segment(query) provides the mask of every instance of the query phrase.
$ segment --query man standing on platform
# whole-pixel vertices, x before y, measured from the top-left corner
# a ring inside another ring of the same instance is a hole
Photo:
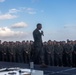
[[[40,64],[44,65],[44,55],[43,46],[42,39],[42,35],[44,35],[42,30],[40,33],[40,31],[42,28],[42,24],[38,23],[37,26],[37,27],[33,32],[34,44],[34,63],[36,64]]]

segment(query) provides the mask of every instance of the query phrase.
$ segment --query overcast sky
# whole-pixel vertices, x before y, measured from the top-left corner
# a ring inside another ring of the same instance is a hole
[[[29,40],[33,40],[32,33],[35,28],[37,23],[41,23],[43,27],[44,34],[43,41],[52,40],[62,41],[68,39],[72,40],[76,40],[76,0],[0,0],[0,39],[4,41],[4,40],[9,41],[16,41]]]

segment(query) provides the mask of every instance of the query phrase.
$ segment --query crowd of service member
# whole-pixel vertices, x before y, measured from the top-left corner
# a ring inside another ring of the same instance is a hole
[[[48,41],[43,42],[43,52],[42,56],[44,57],[43,62],[44,60],[44,63],[50,66],[65,66],[69,67],[67,66],[72,67],[76,67],[76,41],[71,41],[73,40],[69,41],[70,40],[64,41],[57,41],[53,40],[55,41],[48,40]],[[6,42],[8,41],[1,42],[0,40],[0,61],[14,62],[21,63],[29,63],[31,60],[32,58],[33,62],[35,58],[33,57],[35,57],[34,53],[35,49],[34,51],[33,41],[27,41],[29,40],[25,41],[26,40],[20,42],[20,41],[13,42],[13,41]],[[38,64],[40,64],[39,62]],[[40,60],[41,62],[41,59]]]

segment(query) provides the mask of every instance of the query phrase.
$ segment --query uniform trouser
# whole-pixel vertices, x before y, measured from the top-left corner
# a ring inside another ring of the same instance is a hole
[[[8,57],[7,59],[7,54],[2,54],[2,61],[7,61]]]
[[[16,62],[21,63],[23,63],[23,54],[17,54],[16,57]]]
[[[24,50],[23,55],[23,62],[26,63],[26,52]]]
[[[0,52],[0,61],[2,61],[2,52]]]
[[[65,62],[64,66],[70,66],[68,67],[72,66],[72,54],[65,54],[64,59],[65,57]]]
[[[9,57],[9,61],[12,62],[16,62],[15,55],[11,55],[10,53]]]
[[[24,62],[23,60],[24,63],[29,63],[30,61],[30,53],[26,53],[24,50],[23,54],[23,58]]]
[[[54,66],[54,55],[52,54],[47,54],[47,61],[48,65]]]
[[[76,67],[76,54],[74,53],[73,52],[72,58],[72,62],[73,62],[72,66],[75,67]]]
[[[62,55],[60,54],[61,55],[57,54],[54,54],[54,65],[57,66],[62,66],[63,64],[62,59]]]

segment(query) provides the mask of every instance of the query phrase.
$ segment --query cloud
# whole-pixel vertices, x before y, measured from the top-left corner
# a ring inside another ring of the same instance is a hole
[[[4,2],[6,0],[0,0],[0,2]]]
[[[20,23],[16,23],[11,26],[13,28],[23,28],[29,26],[24,22],[18,22]]]
[[[15,13],[20,12],[20,10],[13,8],[14,9],[10,9],[8,13]]]
[[[29,32],[25,33],[27,32],[20,31],[16,31],[9,29],[11,28],[5,27],[0,27],[0,40],[5,41],[16,41],[29,40],[31,39],[31,33]]]
[[[27,8],[28,12],[29,11],[35,10],[32,8]]]
[[[25,7],[21,7],[17,9],[15,8],[13,8],[8,11],[8,14],[15,14],[19,12],[19,13],[24,12],[22,13],[32,14],[36,14],[37,12],[37,10],[33,8]]]
[[[26,8],[26,12],[29,14],[36,14],[37,13],[35,9],[31,8]]]
[[[35,14],[37,13],[33,11],[29,11],[28,14]]]
[[[0,20],[12,19],[17,18],[17,16],[16,15],[8,14],[2,14],[4,15],[0,15]]]
[[[9,37],[16,36],[22,34],[24,33],[19,31],[14,31],[10,29],[7,27],[0,27],[0,37]]]

